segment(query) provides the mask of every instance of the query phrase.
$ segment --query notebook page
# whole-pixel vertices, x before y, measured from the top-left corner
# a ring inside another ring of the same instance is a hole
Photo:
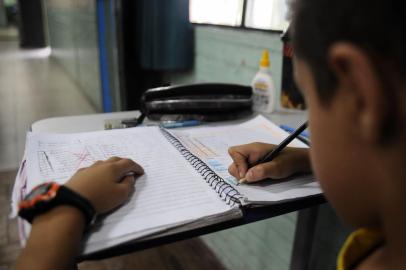
[[[200,158],[214,171],[227,182],[235,187],[235,189],[246,197],[246,202],[255,202],[262,203],[279,201],[318,194],[322,192],[312,176],[295,177],[282,182],[278,181],[266,181],[256,185],[241,185],[237,186],[237,180],[228,173],[228,166],[232,163],[232,159],[228,154],[228,148],[235,145],[245,144],[255,142],[262,142],[274,144],[278,144],[288,136],[289,134],[284,131],[261,115],[240,124],[235,124],[219,126],[197,127],[178,130],[172,130],[171,133],[176,137],[194,154]],[[299,140],[295,139],[288,145],[292,147],[309,147]]]
[[[173,226],[210,216],[220,215],[230,210],[230,207],[220,200],[216,194],[193,168],[162,135],[160,130],[156,127],[144,127],[130,129],[74,134],[30,134],[27,139],[27,158],[29,179],[27,185],[27,191],[41,182],[49,181],[66,182],[79,168],[86,167],[98,160],[104,160],[112,156],[118,156],[132,159],[141,165],[145,170],[145,174],[136,180],[136,192],[127,203],[116,211],[102,219],[102,225],[89,236],[84,252],[87,253],[108,247],[105,240],[118,238],[130,235],[134,237],[139,237],[169,228]]]

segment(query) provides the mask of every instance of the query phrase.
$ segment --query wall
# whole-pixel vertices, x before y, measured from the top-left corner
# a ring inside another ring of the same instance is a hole
[[[96,1],[92,0],[67,0],[63,1],[51,0],[45,0],[49,38],[49,42],[52,49],[52,57],[59,62],[76,82],[85,95],[98,111],[102,111],[102,102],[99,67],[99,56],[97,36],[96,11]]]
[[[194,71],[167,74],[167,80],[173,84],[199,82],[225,82],[245,84],[249,84],[257,71],[260,57],[263,49],[270,49],[271,69],[274,76],[276,89],[280,89],[281,81],[282,45],[279,35],[266,32],[235,30],[223,28],[200,26],[195,29],[196,41]],[[240,270],[245,269],[259,270],[274,269],[282,270],[288,269],[291,256],[297,213],[286,215],[204,236],[202,238],[207,245],[216,253],[218,257],[228,269]]]
[[[282,56],[282,44],[279,34],[260,31],[235,30],[231,29],[202,26],[195,27],[195,62],[193,71],[176,73],[169,74],[167,80],[174,84],[179,83],[202,82],[225,82],[245,84],[250,84],[255,74],[258,70],[259,62],[263,49],[267,49],[270,51],[271,69],[275,83],[276,89],[280,89],[281,82]]]
[[[7,19],[6,12],[6,8],[5,4],[3,0],[0,0],[0,27],[4,27],[7,26]]]
[[[214,252],[227,269],[240,270],[266,270],[275,269],[280,270],[289,269],[290,258],[291,256],[296,218],[296,213],[289,214],[243,226],[208,235],[201,237],[203,240]]]
[[[7,6],[11,6],[16,4],[18,2],[15,0],[4,0],[4,4]]]

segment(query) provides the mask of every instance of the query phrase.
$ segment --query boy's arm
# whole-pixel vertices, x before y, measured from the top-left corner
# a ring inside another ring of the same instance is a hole
[[[85,217],[81,211],[73,206],[62,205],[54,208],[34,218],[32,225],[31,232],[26,246],[17,261],[16,269],[72,269],[75,263],[75,258],[78,252],[85,227]],[[143,170],[139,165],[128,159],[113,157],[106,161],[99,161],[88,168],[79,170],[66,184],[68,188],[77,193],[88,200],[99,214],[107,212],[115,208],[125,202],[134,190],[134,175],[126,176],[130,171],[138,175],[143,174]]]
[[[282,179],[297,173],[307,173],[311,172],[311,167],[309,154],[309,150],[306,148],[294,148],[288,147],[281,151],[276,158],[269,162],[250,167],[276,147],[275,145],[263,143],[251,143],[249,144],[240,145],[229,148],[229,153],[234,162],[229,167],[229,173],[238,179],[245,178],[249,182],[256,182],[267,178],[278,179]]]
[[[85,226],[85,220],[83,214],[76,208],[69,206],[58,206],[34,219],[31,232],[27,244],[20,257],[17,263],[16,269],[33,269],[31,270],[41,269],[45,270],[50,269],[74,269],[74,260],[79,248]]]

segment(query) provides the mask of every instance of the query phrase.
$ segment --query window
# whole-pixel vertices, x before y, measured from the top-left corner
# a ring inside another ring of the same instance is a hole
[[[247,4],[245,22],[245,26],[253,28],[266,29],[283,30],[287,28],[288,24],[286,17],[287,9],[286,0],[247,0]]]
[[[286,18],[288,9],[286,2],[288,0],[190,0],[190,21],[194,23],[221,25],[248,28],[283,31],[287,28],[288,22]]]
[[[233,26],[240,26],[242,21],[242,17],[243,5],[244,0],[190,0],[190,5],[189,9],[190,15],[190,21],[196,23],[203,23],[224,25]]]

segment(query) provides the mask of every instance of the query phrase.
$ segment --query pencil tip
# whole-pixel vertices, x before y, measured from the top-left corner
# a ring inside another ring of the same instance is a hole
[[[243,184],[247,182],[247,180],[244,176],[244,178],[242,178],[238,181],[238,185]]]

